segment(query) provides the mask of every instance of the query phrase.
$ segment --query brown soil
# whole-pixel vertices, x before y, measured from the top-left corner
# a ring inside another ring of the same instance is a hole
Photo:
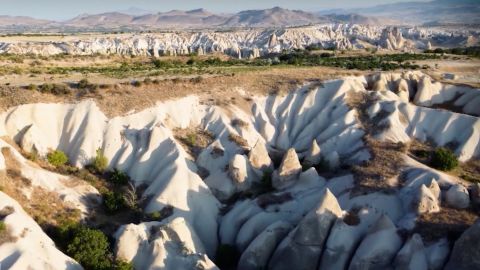
[[[151,83],[136,87],[128,83],[117,83],[109,86],[104,89],[98,89],[96,93],[79,96],[79,89],[73,89],[71,94],[56,96],[52,94],[46,94],[16,86],[0,86],[0,110],[23,104],[36,103],[57,103],[62,102],[75,103],[85,99],[94,99],[103,112],[110,117],[121,115],[133,110],[140,110],[153,106],[159,101],[183,97],[194,94],[199,96],[202,102],[209,104],[241,104],[248,101],[250,95],[265,95],[271,93],[283,94],[298,87],[301,82],[333,79],[339,77],[364,74],[364,72],[343,70],[334,68],[318,67],[279,67],[262,70],[243,71],[235,74],[235,76],[225,75],[210,77],[205,77],[200,81],[184,78],[159,80],[157,84]],[[241,97],[235,89],[243,89],[249,96]]]
[[[448,237],[453,242],[468,228],[477,220],[478,216],[471,210],[461,210],[450,208],[446,206],[442,206],[441,211],[437,213],[424,214],[419,216],[414,232],[420,234],[425,242],[437,240],[444,237]]]

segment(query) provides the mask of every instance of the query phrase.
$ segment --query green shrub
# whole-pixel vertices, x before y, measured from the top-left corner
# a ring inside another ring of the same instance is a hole
[[[133,81],[132,84],[134,87],[138,87],[142,86],[142,82],[137,80],[135,81]]]
[[[147,221],[161,221],[166,218],[172,215],[174,211],[173,207],[169,205],[167,205],[159,211],[155,211],[147,214],[145,216]]]
[[[53,84],[45,83],[41,85],[40,84],[39,90],[40,92],[45,93],[49,93],[51,92],[53,88]]]
[[[51,93],[55,95],[65,95],[70,93],[70,90],[66,85],[62,84],[53,84],[53,88],[51,89]]]
[[[5,225],[4,221],[0,221],[0,233],[4,232],[5,230],[6,232],[6,223]]]
[[[445,171],[449,171],[453,169],[458,166],[459,163],[457,158],[454,153],[450,150],[445,148],[440,148],[436,149],[432,156],[431,165],[435,168]]]
[[[188,65],[194,65],[196,62],[197,61],[193,58],[191,58],[185,63]]]
[[[110,174],[108,178],[108,181],[114,184],[119,185],[124,185],[128,184],[129,180],[130,180],[129,176],[125,173],[116,169],[114,169]]]
[[[32,91],[37,90],[37,86],[34,84],[29,84],[27,87],[27,89]]]
[[[195,146],[196,144],[197,137],[195,133],[191,133],[187,135],[186,140],[187,144],[190,146]]]
[[[69,255],[87,269],[96,269],[103,270],[110,269],[111,267],[109,244],[107,237],[101,231],[84,227],[81,227],[75,230],[73,238],[67,247],[67,254]]]
[[[116,260],[114,269],[117,270],[134,270],[133,264],[130,262],[121,261],[117,261]]]
[[[81,79],[78,83],[78,88],[83,89],[88,88],[90,84],[90,82],[88,80],[84,78],[85,79]]]
[[[96,152],[96,157],[94,158],[92,166],[96,172],[101,173],[105,172],[108,166],[108,160],[104,155],[102,150],[101,149],[97,149]]]
[[[103,202],[105,209],[107,213],[112,214],[117,212],[125,207],[125,202],[123,197],[121,194],[114,192],[108,191],[103,194]]]
[[[52,152],[51,151],[48,155],[47,153],[47,159],[50,164],[56,167],[62,166],[68,162],[68,158],[64,152],[59,150],[56,150]]]

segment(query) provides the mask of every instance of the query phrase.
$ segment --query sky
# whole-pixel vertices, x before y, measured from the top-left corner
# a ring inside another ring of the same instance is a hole
[[[68,19],[83,13],[93,14],[112,11],[121,11],[133,7],[148,10],[153,12],[162,11],[168,11],[173,9],[188,10],[199,8],[204,8],[213,12],[224,13],[230,13],[248,9],[263,9],[278,6],[291,9],[300,9],[308,11],[318,11],[327,9],[363,7],[398,2],[407,2],[413,0],[239,0],[136,0],[0,0],[0,15],[23,16],[29,16],[37,18],[60,20]],[[416,0],[419,1],[427,1],[425,0]]]

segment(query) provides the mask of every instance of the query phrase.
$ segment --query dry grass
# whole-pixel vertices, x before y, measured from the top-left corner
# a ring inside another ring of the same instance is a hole
[[[402,155],[404,154],[405,148],[403,144],[388,142],[382,142],[371,138],[367,135],[364,139],[366,146],[370,149],[370,153],[372,157],[370,160],[361,165],[352,166],[352,171],[354,174],[357,185],[356,188],[356,192],[364,194],[377,191],[392,192],[395,190],[396,186],[392,186],[389,179],[398,175],[403,165],[403,160]]]
[[[230,133],[228,137],[228,139],[236,144],[241,147],[246,148],[249,146],[247,141],[242,137],[238,135]]]
[[[53,226],[69,220],[76,221],[80,221],[80,211],[62,201],[57,193],[48,191],[38,187],[32,187],[29,180],[21,176],[20,165],[12,155],[10,148],[2,148],[1,151],[4,156],[7,170],[4,172],[0,173],[0,184],[2,187],[4,192],[18,202],[29,215],[37,221],[42,226]],[[28,198],[25,191],[29,191],[30,195]]]
[[[209,146],[215,139],[214,135],[210,132],[196,127],[197,128],[177,129],[174,130],[174,135],[177,140],[181,143],[189,154],[196,159],[202,150]]]
[[[129,80],[124,80],[98,79],[99,82],[113,85],[105,89],[98,89],[98,93],[79,97],[77,89],[73,89],[72,94],[57,96],[24,89],[16,86],[0,86],[0,109],[5,110],[10,107],[24,104],[44,102],[49,103],[75,103],[88,98],[94,99],[103,112],[110,117],[122,115],[132,110],[140,110],[153,106],[159,101],[163,101],[183,97],[194,94],[198,95],[203,103],[222,105],[235,103],[236,105],[243,102],[237,91],[231,91],[240,88],[250,95],[265,95],[271,93],[284,94],[297,88],[300,82],[325,80],[348,76],[365,74],[363,72],[342,70],[334,68],[316,67],[273,67],[261,70],[246,69],[236,73],[234,77],[225,75],[204,77],[201,82],[191,81],[189,77],[176,79],[168,78],[158,78],[158,84],[143,84],[139,87],[132,86]],[[48,78],[47,81],[59,81],[55,78]],[[70,80],[67,78],[61,78],[61,82]],[[89,77],[90,82],[96,81]],[[75,78],[76,82],[81,78]]]
[[[459,210],[443,206],[440,212],[424,214],[419,216],[414,232],[419,233],[426,242],[434,241],[447,236],[451,241],[455,241],[463,232],[473,224],[478,217],[474,212],[468,209],[466,210]]]

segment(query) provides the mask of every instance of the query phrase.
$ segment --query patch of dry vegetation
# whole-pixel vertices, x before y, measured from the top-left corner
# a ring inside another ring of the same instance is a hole
[[[194,158],[196,159],[202,150],[209,146],[215,139],[214,135],[210,132],[197,127],[193,128],[181,129],[174,129],[174,135],[177,140],[183,145],[185,150]]]
[[[379,191],[390,192],[394,192],[396,186],[394,186],[388,181],[392,178],[398,176],[399,173],[403,165],[403,160],[402,156],[405,152],[405,145],[401,143],[383,142],[373,139],[367,135],[363,140],[370,151],[371,159],[360,165],[351,166],[357,185],[356,192],[364,194]]]
[[[270,93],[285,94],[297,88],[301,82],[333,79],[345,76],[360,75],[365,72],[343,70],[335,68],[315,67],[280,67],[257,70],[251,68],[237,71],[233,77],[229,75],[202,76],[202,80],[192,79],[197,77],[187,76],[163,76],[151,77],[151,83],[143,83],[137,87],[131,85],[131,79],[124,80],[96,77],[88,74],[88,82],[104,86],[99,88],[93,93],[86,93],[81,89],[72,88],[72,91],[68,94],[57,96],[50,93],[42,93],[25,89],[20,86],[0,86],[0,109],[5,110],[13,106],[32,103],[75,103],[88,98],[94,99],[97,104],[106,115],[110,117],[122,115],[133,110],[141,110],[153,106],[159,101],[163,101],[183,97],[194,94],[199,96],[201,103],[221,105],[236,104],[243,103],[242,99],[248,99],[248,96],[240,98],[238,92],[231,90],[240,88],[250,95],[265,95]],[[77,77],[48,77],[40,83],[49,82],[62,83],[68,81],[79,81],[86,76]]]
[[[72,221],[77,222],[80,220],[80,211],[74,207],[62,201],[57,193],[48,191],[41,188],[32,186],[30,180],[22,176],[20,169],[20,165],[13,156],[9,148],[5,147],[0,149],[5,159],[6,167],[6,171],[0,173],[0,185],[5,193],[17,201],[29,215],[33,218],[43,227],[55,226],[64,222]]]
[[[461,210],[450,208],[446,206],[442,206],[441,211],[437,213],[429,213],[420,215],[417,221],[414,231],[415,233],[419,233],[426,242],[434,241],[444,237],[448,237],[453,242],[479,218],[471,209]]]

